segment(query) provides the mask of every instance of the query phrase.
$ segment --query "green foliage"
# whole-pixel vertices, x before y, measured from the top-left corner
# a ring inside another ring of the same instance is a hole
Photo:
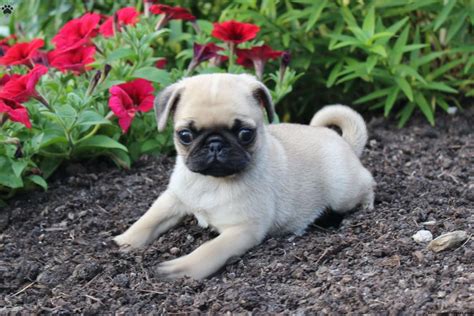
[[[324,104],[341,103],[367,106],[371,109],[381,109],[387,118],[394,113],[398,120],[402,127],[416,110],[421,112],[431,124],[435,125],[435,114],[438,109],[446,111],[453,106],[461,107],[460,99],[473,96],[474,78],[474,39],[473,35],[474,15],[474,2],[470,0],[450,0],[446,1],[432,0],[320,1],[305,0],[283,1],[243,1],[231,2],[223,12],[221,19],[235,18],[241,20],[251,20],[261,25],[265,25],[264,38],[274,46],[291,49],[293,56],[293,67],[306,72],[294,89],[293,98],[282,102],[278,110],[286,120],[308,121],[317,109]]]
[[[173,150],[173,132],[171,126],[163,133],[157,133],[154,111],[135,112],[132,124],[126,133],[122,131],[108,104],[110,95],[109,88],[139,78],[146,79],[152,83],[156,93],[164,87],[185,76],[194,73],[229,72],[242,73],[247,70],[231,62],[228,69],[217,67],[209,62],[200,63],[196,69],[187,69],[193,55],[194,42],[207,43],[217,40],[211,38],[212,22],[202,19],[197,22],[202,31],[198,34],[189,22],[171,21],[166,27],[156,31],[155,27],[160,19],[157,15],[142,16],[135,26],[124,26],[111,37],[98,36],[93,38],[93,43],[97,49],[94,62],[90,65],[92,69],[79,75],[69,72],[60,72],[51,67],[35,87],[41,98],[34,98],[22,104],[27,107],[32,129],[25,128],[22,124],[8,120],[4,113],[0,113],[0,201],[14,195],[17,191],[38,187],[47,189],[47,180],[62,163],[72,160],[86,160],[101,156],[108,157],[120,167],[127,168],[144,154],[163,154]],[[90,9],[111,13],[131,2],[122,1],[123,6],[111,1],[88,2],[85,7],[83,1],[55,1],[57,8],[49,12],[43,2],[32,0],[19,5],[9,21],[10,32],[17,35],[22,42],[37,37],[40,32],[48,49],[52,49],[51,39],[62,25],[72,18],[77,18]],[[289,67],[283,75],[274,66],[264,79],[272,89],[276,102],[291,91],[291,87],[300,75]],[[24,74],[29,71],[25,65],[6,67],[0,66],[0,78],[5,74]],[[157,68],[154,63],[161,58],[167,58],[167,70]],[[143,2],[136,1],[136,7],[139,11]],[[248,46],[259,42],[253,41]]]
[[[316,110],[325,104],[342,103],[354,105],[360,110],[370,109],[380,111],[388,118],[396,117],[401,127],[418,111],[434,126],[437,112],[470,103],[474,94],[474,2],[470,0],[389,0],[358,1],[354,0],[248,0],[230,1],[179,0],[162,2],[189,8],[198,19],[197,24],[202,31],[198,35],[189,22],[171,21],[162,31],[153,30],[160,17],[152,15],[133,27],[125,27],[112,38],[95,37],[93,42],[100,50],[92,70],[82,76],[50,71],[36,87],[49,104],[48,108],[35,100],[25,102],[34,128],[30,129],[1,117],[0,140],[0,200],[12,196],[17,190],[38,187],[47,188],[46,180],[64,161],[87,159],[102,156],[110,157],[118,166],[127,168],[142,155],[166,153],[172,150],[172,129],[157,134],[154,114],[137,112],[129,131],[123,134],[108,107],[109,87],[141,77],[152,82],[156,91],[188,74],[187,69],[193,55],[192,43],[207,43],[211,41],[212,22],[232,19],[258,24],[261,28],[258,39],[240,46],[245,48],[266,43],[274,48],[291,51],[291,67],[282,76],[276,63],[269,64],[263,80],[271,89],[281,121],[309,121]],[[0,36],[16,33],[23,41],[38,37],[45,38],[47,50],[52,48],[50,40],[64,23],[89,11],[110,14],[127,5],[143,11],[143,0],[98,0],[94,1],[64,0],[42,1],[15,1],[15,13],[8,17],[0,15]],[[217,67],[206,61],[195,69],[194,73],[204,73],[229,71],[239,73],[247,71],[231,62],[228,68]],[[168,59],[167,70],[157,69],[153,63],[162,56]],[[101,70],[102,74],[97,85],[91,85],[95,72]],[[14,73],[25,73],[25,68],[15,66],[7,71]],[[111,71],[106,78],[103,73],[105,64],[111,65]]]

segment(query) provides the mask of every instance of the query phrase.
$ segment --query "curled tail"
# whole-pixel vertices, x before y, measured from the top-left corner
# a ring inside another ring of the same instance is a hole
[[[310,123],[310,126],[321,127],[326,127],[330,125],[337,125],[342,131],[342,138],[351,146],[358,157],[360,157],[363,151],[363,149],[367,141],[367,128],[362,116],[347,106],[339,105],[330,105],[323,108],[315,114]]]

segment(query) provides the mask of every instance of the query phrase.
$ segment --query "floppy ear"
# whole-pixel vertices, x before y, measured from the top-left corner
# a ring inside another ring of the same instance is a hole
[[[240,78],[244,79],[251,88],[252,95],[263,108],[265,109],[269,123],[272,123],[275,115],[274,107],[270,93],[267,87],[255,77],[251,75],[247,74],[239,74]]]
[[[261,106],[265,109],[269,123],[272,123],[274,118],[275,113],[274,111],[274,107],[270,93],[267,87],[263,84],[259,82],[258,81],[257,87],[253,91],[253,95],[257,100]]]
[[[174,111],[181,97],[182,87],[180,87],[176,84],[173,84],[164,89],[159,93],[155,99],[154,103],[154,107],[156,116],[158,132],[162,132],[166,127],[167,123],[170,113]]]

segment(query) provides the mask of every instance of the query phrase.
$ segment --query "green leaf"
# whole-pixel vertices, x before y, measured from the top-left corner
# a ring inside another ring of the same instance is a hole
[[[366,66],[367,74],[370,74],[377,63],[378,59],[377,56],[373,55],[369,56],[366,62]]]
[[[107,56],[106,63],[110,63],[116,60],[121,59],[125,59],[135,55],[134,51],[132,48],[124,47],[113,51]]]
[[[402,77],[406,77],[406,74],[415,78],[419,81],[423,83],[426,83],[425,79],[413,68],[407,65],[402,64],[395,66],[396,72],[396,73],[400,75]]]
[[[210,22],[206,20],[203,20],[199,19],[195,21],[197,22],[197,23],[202,32],[208,35],[210,35],[213,29],[213,24]]]
[[[359,46],[363,44],[357,39],[356,38],[345,35],[338,35],[334,34],[332,35],[328,35],[330,38],[341,41],[339,43],[335,42],[331,45],[330,43],[329,47],[329,50],[333,50],[347,46]]]
[[[163,86],[167,86],[167,85],[171,84],[171,80],[170,76],[168,72],[164,70],[155,68],[153,67],[145,67],[137,70],[133,73],[133,77],[146,79],[150,81],[158,83]]]
[[[430,90],[435,90],[450,93],[458,93],[458,91],[448,85],[441,82],[427,82],[426,84],[422,86],[422,88]]]
[[[387,29],[385,30],[388,32],[395,34],[409,21],[409,17],[406,17],[401,20],[395,23]],[[387,43],[388,42],[388,38],[384,38],[379,41],[378,42],[383,45]]]
[[[103,124],[111,124],[111,122],[98,113],[90,110],[86,110],[79,114],[77,122],[76,125],[83,125],[87,126]]]
[[[434,21],[433,23],[434,25],[434,31],[437,31],[440,26],[445,22],[449,15],[449,14],[455,5],[456,4],[456,0],[448,0],[447,5],[446,3],[438,16]]]
[[[432,126],[434,126],[434,117],[433,112],[428,102],[422,93],[416,93],[415,96],[415,101],[416,103]]]
[[[442,56],[447,53],[442,51],[443,52],[433,52],[427,55],[417,58],[411,60],[410,62],[412,67],[417,68],[432,61],[437,58],[441,57]]]
[[[446,73],[452,69],[463,63],[465,61],[462,59],[457,59],[443,65],[427,75],[426,78],[429,80],[433,80],[442,75]]]
[[[390,93],[391,88],[385,88],[387,89],[383,89],[377,90],[369,94],[354,101],[354,104],[358,104],[367,102],[381,97],[386,96]]]
[[[125,152],[123,150],[113,149],[106,153],[118,166],[123,168],[126,169],[130,169],[131,163],[131,161],[129,155]]]
[[[372,5],[369,9],[369,10],[367,14],[364,19],[362,29],[364,33],[368,35],[368,37],[372,37],[374,35],[375,25],[375,6]]]
[[[429,46],[429,44],[410,44],[412,45],[407,45],[401,49],[403,53],[412,51],[421,49]]]
[[[369,38],[369,37],[362,29],[357,26],[355,27],[348,27],[348,28],[355,36],[361,43],[365,44],[368,42]]]
[[[316,1],[312,7],[311,8],[311,15],[307,23],[306,30],[306,32],[309,32],[313,27],[319,19],[323,10],[326,6],[327,4],[327,0],[322,0],[324,1]]]
[[[338,77],[343,65],[343,61],[339,61],[333,68],[330,73],[326,83],[326,87],[332,87]]]
[[[88,148],[101,148],[114,149],[118,149],[122,150],[126,152],[128,151],[126,147],[115,140],[107,136],[103,135],[95,135],[93,136],[77,143],[77,149]]]
[[[55,107],[56,113],[59,119],[65,123],[68,128],[70,128],[74,123],[77,117],[77,111],[71,105],[67,104],[62,104]]]
[[[411,116],[416,106],[414,103],[411,102],[406,105],[405,106],[399,114],[400,117],[398,125],[399,128],[403,127]]]
[[[403,52],[403,48],[404,50],[408,37],[408,36],[410,25],[407,25],[399,37],[396,41],[391,53],[389,61],[392,66],[400,64],[400,62],[402,58]]]
[[[370,47],[369,50],[370,51],[379,55],[386,58],[387,57],[387,53],[385,49],[382,45],[377,45]]]
[[[451,24],[447,33],[446,42],[447,43],[449,43],[452,39],[452,38],[456,36],[459,31],[465,23],[468,16],[468,12],[463,12],[465,13],[462,13],[454,19],[455,22]]]
[[[400,90],[398,87],[393,87],[390,92],[386,99],[384,106],[384,115],[386,118],[389,114],[398,96],[398,94]]]
[[[12,168],[10,161],[6,158],[2,156],[0,156],[0,185],[14,189],[23,187],[23,182],[21,178],[21,177],[16,176],[15,173]]]
[[[42,160],[39,165],[42,175],[45,179],[49,178],[54,172],[61,164],[63,162],[63,158],[53,158],[49,157],[42,159]]]
[[[28,164],[29,163],[25,160],[20,160],[14,161],[16,160],[11,160],[11,165],[14,172],[15,176],[21,178],[22,173]]]
[[[48,188],[47,182],[40,176],[36,175],[29,175],[27,178],[27,179],[41,187],[46,191]]]
[[[341,13],[345,21],[349,27],[354,27],[352,28],[358,27],[356,20],[352,14],[349,8],[345,6],[341,7]]]
[[[148,152],[152,151],[160,147],[161,147],[161,143],[158,140],[154,139],[148,139],[148,140],[141,144],[141,152],[145,153]]]
[[[384,32],[386,31],[377,33],[370,37],[370,39],[372,42],[377,40],[384,39],[388,39],[390,38],[395,34],[391,32]]]
[[[398,86],[399,86],[410,101],[413,101],[413,92],[410,85],[405,78],[401,77],[395,77],[395,80]]]
[[[439,97],[436,100],[437,104],[445,111],[447,112],[449,108],[449,105],[448,104],[443,98]]]

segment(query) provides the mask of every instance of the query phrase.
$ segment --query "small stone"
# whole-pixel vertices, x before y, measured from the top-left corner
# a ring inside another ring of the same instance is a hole
[[[419,263],[423,262],[424,256],[422,252],[420,251],[415,251],[411,254],[415,257]]]
[[[430,231],[426,230],[421,230],[412,236],[415,242],[420,243],[426,243],[432,241],[433,237],[432,233]]]
[[[453,248],[460,245],[464,241],[469,237],[465,231],[454,231],[442,235],[432,240],[428,246],[428,249],[437,252]]]
[[[125,274],[117,274],[113,279],[113,283],[121,287],[128,287],[129,283],[129,279],[127,275]]]
[[[448,107],[447,112],[448,114],[452,115],[456,114],[458,109],[456,108],[458,107]]]
[[[431,226],[436,225],[436,221],[434,220],[429,220],[431,221],[422,222],[421,225],[427,226]]]
[[[102,267],[98,264],[94,262],[89,262],[85,263],[82,263],[77,265],[74,270],[72,276],[77,279],[82,280],[86,280],[86,281],[90,280],[102,271]]]
[[[179,253],[180,251],[180,249],[176,247],[172,247],[170,250],[170,253],[173,255],[175,255]]]

